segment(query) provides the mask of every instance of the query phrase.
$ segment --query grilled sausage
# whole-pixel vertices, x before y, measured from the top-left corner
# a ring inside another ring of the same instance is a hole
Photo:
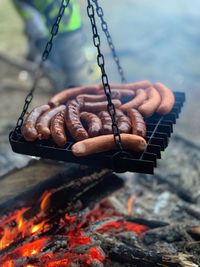
[[[84,128],[80,120],[80,111],[82,103],[75,100],[71,100],[67,103],[66,107],[65,118],[65,122],[68,130],[74,139],[77,141],[83,140],[89,137],[88,133],[87,132]]]
[[[127,89],[136,90],[142,88],[140,89],[145,89],[153,85],[152,84],[151,82],[147,80],[142,80],[144,81],[133,82],[133,83],[117,84],[111,83],[109,84],[111,89]],[[99,84],[100,91],[102,88],[103,90],[103,85],[101,84]]]
[[[120,109],[124,111],[125,111],[132,108],[137,108],[147,99],[147,95],[146,91],[142,89],[138,89],[136,92],[136,96],[130,101],[122,105],[121,105]]]
[[[99,90],[99,86],[97,85],[92,85],[90,86],[85,86],[72,88],[66,89],[53,96],[49,101],[49,105],[52,107],[54,107],[67,102],[69,100],[76,97],[77,96],[81,94],[86,94],[91,93],[89,94],[94,94]]]
[[[36,128],[38,132],[38,138],[41,139],[48,139],[50,137],[51,133],[50,128],[50,124],[51,120],[56,114],[65,109],[65,105],[61,105],[61,106],[56,107],[48,111],[47,111],[41,115],[38,119],[36,124]]]
[[[131,129],[131,123],[130,119],[121,111],[122,110],[116,109],[116,120],[120,133],[130,133]]]
[[[143,80],[143,81],[134,82],[132,83],[128,83],[126,84],[127,88],[127,89],[136,90],[142,88],[140,89],[145,89],[151,87],[152,85],[152,83],[151,82],[147,80]]]
[[[51,109],[49,105],[43,105],[35,108],[34,108],[26,118],[22,126],[21,130],[22,134],[25,139],[25,140],[30,141],[34,141],[37,139],[38,135],[38,133],[36,127],[36,123],[38,118],[45,112]]]
[[[85,121],[87,122],[88,128],[88,133],[90,137],[94,137],[99,135],[102,127],[102,123],[100,119],[97,115],[90,113],[86,112],[82,112],[80,115],[80,118]]]
[[[102,102],[98,102],[94,103],[90,102],[84,102],[81,108],[81,111],[85,111],[93,113],[98,113],[102,111],[107,110],[107,108],[108,102],[106,101]],[[122,101],[116,99],[112,100],[113,105],[114,104],[116,108],[121,106],[121,102]]]
[[[154,86],[159,93],[161,97],[161,102],[156,112],[160,114],[165,114],[169,113],[172,109],[174,105],[175,101],[174,95],[172,91],[164,85],[163,84],[158,82]]]
[[[75,143],[72,147],[72,151],[74,155],[78,157],[82,156],[86,156],[94,153],[98,153],[115,149],[116,145],[114,140],[113,135],[103,135],[97,137],[91,138]],[[140,136],[131,134],[121,134],[121,136],[122,146],[126,149],[128,149],[137,152],[141,152],[145,150],[147,146],[145,139]]]
[[[67,137],[65,131],[65,119],[64,121],[65,113],[65,109],[55,115],[52,119],[51,122],[50,131],[51,129],[51,135],[56,144],[60,147],[62,147],[66,145],[67,141]]]
[[[142,116],[136,109],[129,109],[127,112],[129,117],[131,121],[132,129],[132,134],[138,135],[144,137],[146,136],[146,125]]]
[[[130,99],[131,99],[135,96],[135,92],[134,90],[126,89],[112,89],[111,91],[112,99],[119,99],[123,102],[130,101]],[[103,90],[100,90],[96,93],[100,95],[104,94],[104,91]]]
[[[147,89],[147,96],[148,96],[147,100],[145,100],[143,104],[139,106],[138,110],[142,115],[146,117],[150,117],[156,111],[160,104],[161,100],[160,94],[158,92],[154,87],[151,87]]]
[[[106,111],[101,111],[98,116],[99,116],[100,120],[101,120],[102,124],[101,134],[105,135],[110,134],[112,134],[112,120],[108,112]]]

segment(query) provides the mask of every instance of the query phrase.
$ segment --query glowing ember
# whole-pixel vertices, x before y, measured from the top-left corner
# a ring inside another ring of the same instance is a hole
[[[65,266],[69,266],[74,262],[78,262],[82,267],[90,267],[94,261],[103,262],[106,258],[104,251],[93,243],[93,235],[98,234],[116,233],[123,231],[131,231],[139,235],[148,230],[146,226],[134,223],[124,220],[122,216],[113,209],[106,207],[103,202],[98,205],[88,212],[76,216],[64,213],[52,224],[49,216],[45,212],[49,206],[51,196],[53,192],[45,192],[40,200],[38,213],[27,220],[25,215],[27,211],[31,211],[32,207],[20,209],[0,218],[0,267],[13,267],[17,266],[26,267],[44,266],[48,267]],[[132,206],[133,200],[130,200],[130,206]]]

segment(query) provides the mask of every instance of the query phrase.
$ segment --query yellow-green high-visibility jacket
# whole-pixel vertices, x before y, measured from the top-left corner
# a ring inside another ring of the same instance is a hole
[[[51,30],[52,26],[54,23],[61,5],[61,0],[14,0],[14,2],[16,6],[19,13],[24,20],[30,19],[32,16],[31,12],[26,9],[23,9],[23,3],[24,3],[33,7],[40,13],[49,31]],[[77,3],[76,0],[70,0],[68,7],[66,8],[59,27],[59,32],[67,32],[76,30],[80,28],[81,26],[81,20],[80,11]]]

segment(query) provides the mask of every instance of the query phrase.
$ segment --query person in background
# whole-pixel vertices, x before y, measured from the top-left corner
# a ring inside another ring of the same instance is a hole
[[[98,75],[92,66],[87,59],[85,51],[81,17],[79,7],[76,0],[70,0],[69,6],[66,8],[59,26],[59,34],[55,37],[52,50],[49,56],[48,61],[45,65],[46,71],[50,72],[52,77],[57,84],[57,86],[65,86],[63,87],[75,86],[93,83],[97,78]],[[40,59],[46,44],[49,39],[52,26],[55,23],[59,9],[61,4],[61,0],[12,0],[16,9],[24,22],[24,32],[27,37],[29,50],[27,55],[27,59],[38,63]]]

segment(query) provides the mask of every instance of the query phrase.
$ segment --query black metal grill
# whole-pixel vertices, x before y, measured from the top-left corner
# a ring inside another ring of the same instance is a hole
[[[147,130],[147,134],[146,139],[148,143],[147,149],[142,153],[135,153],[128,151],[131,155],[131,158],[125,157],[121,157],[114,151],[105,152],[91,155],[92,156],[80,157],[75,157],[72,152],[71,149],[73,142],[68,142],[64,148],[60,148],[55,144],[53,140],[38,140],[34,142],[29,142],[25,141],[20,132],[16,130],[11,132],[9,136],[9,140],[13,151],[18,153],[23,154],[44,158],[60,161],[77,163],[94,167],[99,167],[112,169],[117,172],[126,172],[126,171],[142,173],[153,174],[155,168],[157,164],[157,159],[161,159],[161,151],[164,151],[168,145],[169,139],[173,130],[173,124],[175,124],[185,100],[185,94],[182,92],[174,92],[175,98],[175,104],[172,110],[169,114],[162,116],[155,114],[146,120]]]

